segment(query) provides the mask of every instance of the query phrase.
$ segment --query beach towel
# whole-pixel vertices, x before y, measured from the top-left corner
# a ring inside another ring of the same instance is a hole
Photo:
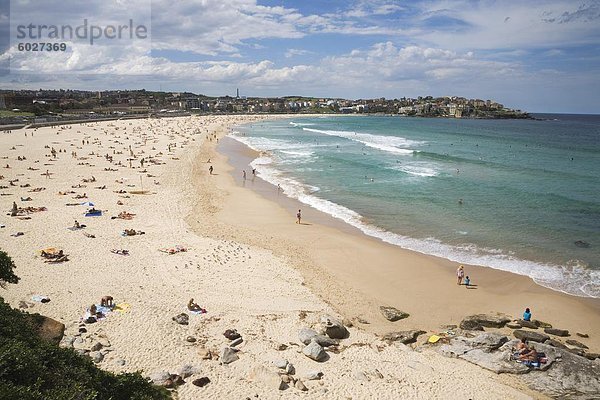
[[[48,296],[42,295],[35,295],[33,296],[32,297],[32,301],[44,303],[46,303],[50,301],[50,299]]]
[[[100,210],[96,210],[92,211],[89,211],[85,213],[86,218],[87,217],[96,216],[100,216],[102,215],[102,211]]]
[[[435,335],[431,335],[428,340],[428,343],[432,343],[433,344],[438,342],[441,338],[440,336]]]
[[[199,315],[206,314],[207,312],[207,310],[203,308],[199,309],[201,310],[195,311],[189,310],[187,306],[185,306],[184,309],[185,312],[188,312],[195,315]]]
[[[116,305],[115,305],[113,309],[114,312],[122,313],[126,313],[130,311],[131,307],[131,305],[127,303],[120,303]]]

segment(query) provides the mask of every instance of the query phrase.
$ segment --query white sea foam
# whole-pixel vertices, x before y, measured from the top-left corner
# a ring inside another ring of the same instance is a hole
[[[234,138],[256,150],[263,152],[260,158],[255,159],[251,164],[257,171],[259,177],[276,186],[280,185],[285,195],[341,220],[359,229],[366,234],[380,239],[385,242],[425,254],[442,257],[458,263],[480,265],[531,277],[536,283],[555,290],[579,296],[600,298],[600,271],[589,269],[575,261],[567,266],[545,264],[517,258],[512,253],[497,249],[480,248],[473,244],[454,246],[446,244],[434,238],[417,239],[390,232],[378,227],[365,223],[361,215],[353,210],[314,195],[320,188],[305,184],[277,169],[270,154],[264,150],[290,146],[290,143],[271,139],[267,141],[250,140],[246,137],[235,136]],[[424,173],[425,170],[412,170],[417,172]]]
[[[396,165],[389,168],[391,169],[403,172],[407,174],[415,176],[428,177],[433,177],[438,175],[440,173],[433,166],[429,166],[411,165],[402,164],[400,165]]]
[[[415,150],[408,148],[411,146],[415,146],[423,144],[423,142],[415,141],[400,137],[394,136],[390,136],[374,135],[366,133],[362,133],[349,131],[327,130],[323,130],[310,128],[302,128],[306,131],[344,138],[361,143],[369,147],[396,154],[405,155],[409,155],[413,154]]]
[[[293,122],[293,121],[289,123],[289,124],[295,127],[302,126],[309,126],[316,125],[313,123],[303,123]]]

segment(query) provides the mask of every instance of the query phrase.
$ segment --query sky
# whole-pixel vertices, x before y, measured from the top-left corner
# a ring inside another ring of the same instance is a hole
[[[558,0],[521,1],[433,0],[428,1],[350,0],[87,0],[0,0],[0,89],[78,89],[85,90],[140,89],[198,93],[214,96],[235,95],[237,87],[244,96],[300,96],[359,98],[437,96],[456,96],[495,100],[509,107],[532,112],[600,113],[600,1]],[[49,37],[49,27],[37,38],[40,26],[77,27],[85,22],[104,33],[90,45],[90,29],[86,38],[68,37],[68,28],[62,37]],[[28,42],[65,43],[66,51],[21,51],[18,46]],[[126,29],[119,40],[110,28],[124,25],[142,29],[134,35]],[[33,25],[33,36],[26,29]]]

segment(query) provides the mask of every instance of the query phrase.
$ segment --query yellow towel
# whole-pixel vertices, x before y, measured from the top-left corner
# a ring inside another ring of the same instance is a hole
[[[131,305],[127,303],[119,303],[114,307],[113,311],[123,313],[125,313],[129,311],[131,307]]]
[[[428,340],[429,343],[436,343],[442,338],[439,336],[435,335],[431,335]]]

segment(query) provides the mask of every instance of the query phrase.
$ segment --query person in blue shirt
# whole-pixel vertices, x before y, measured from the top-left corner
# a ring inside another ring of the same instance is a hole
[[[464,280],[465,284],[466,287],[468,288],[470,284],[470,280],[469,276],[466,276]]]
[[[529,308],[526,308],[524,313],[523,316],[523,320],[526,321],[531,321],[531,312]]]

